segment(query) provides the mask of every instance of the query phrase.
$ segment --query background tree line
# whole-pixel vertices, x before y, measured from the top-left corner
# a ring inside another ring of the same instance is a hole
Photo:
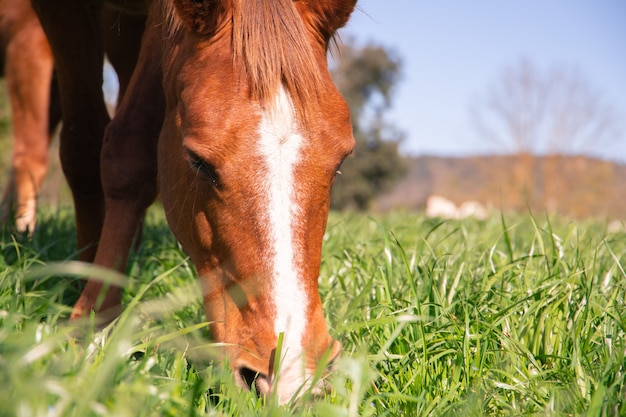
[[[575,163],[588,169],[567,169],[575,160],[562,155],[592,155],[601,147],[610,147],[620,135],[623,123],[613,108],[579,70],[562,66],[542,71],[524,59],[504,69],[501,73],[470,106],[471,116],[480,140],[495,144],[499,154],[513,156],[505,164],[487,162],[488,158],[477,164],[464,164],[464,170],[478,170],[457,174],[463,176],[448,184],[465,184],[458,194],[452,187],[432,187],[434,175],[447,179],[455,171],[425,170],[413,165],[423,163],[425,159],[404,157],[398,151],[405,134],[388,121],[387,116],[402,77],[402,59],[390,48],[372,43],[359,45],[349,38],[338,45],[333,53],[332,74],[339,89],[350,106],[356,146],[353,156],[346,159],[335,182],[331,204],[334,209],[368,210],[374,206],[388,208],[392,205],[419,208],[429,192],[450,193],[450,199],[473,198],[488,204],[497,201],[504,208],[530,207],[560,210],[573,189],[579,190],[581,184],[601,190],[609,190],[605,164],[581,164],[579,157]],[[10,110],[4,86],[0,90],[0,183],[5,185],[8,174],[11,149],[10,130]],[[50,170],[42,191],[42,199],[49,204],[56,204],[68,195],[59,165],[56,145],[53,141]],[[577,192],[578,197],[608,200],[613,197]],[[623,170],[616,169],[611,171],[618,181]],[[597,166],[604,166],[602,174],[591,172]],[[479,181],[470,188],[464,178]],[[507,178],[506,182],[490,181],[493,177]],[[580,175],[586,175],[589,180],[581,181]],[[576,215],[582,215],[585,210],[576,210]],[[467,196],[467,190],[475,190],[472,195]],[[381,203],[381,196],[390,200]],[[397,183],[400,190],[392,192]]]
[[[383,194],[376,202],[376,208],[387,209],[398,206],[410,209],[423,208],[429,195],[441,195],[458,204],[472,199],[494,209],[560,213],[580,218],[589,217],[626,218],[626,164],[592,157],[607,149],[616,148],[624,122],[599,89],[592,84],[579,69],[561,65],[542,70],[524,58],[516,63],[504,68],[500,74],[470,106],[471,115],[479,140],[493,144],[498,151],[493,155],[452,158],[425,156],[408,159],[408,173],[392,191]]]

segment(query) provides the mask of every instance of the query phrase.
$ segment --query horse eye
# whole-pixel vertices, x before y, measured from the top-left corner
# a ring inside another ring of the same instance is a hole
[[[219,177],[216,171],[214,166],[196,155],[190,152],[189,157],[190,165],[195,172],[210,181],[215,187],[219,188],[220,184]]]
[[[334,173],[335,177],[341,175],[342,173],[342,167],[344,163],[348,156],[352,155],[352,152],[341,159],[341,161],[337,166]]]

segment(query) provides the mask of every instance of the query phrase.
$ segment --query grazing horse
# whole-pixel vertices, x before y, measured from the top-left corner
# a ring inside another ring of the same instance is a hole
[[[148,19],[138,59],[127,92],[109,125],[100,90],[103,44],[100,29],[100,1],[70,0],[32,0],[54,53],[63,109],[62,162],[75,202],[78,240],[84,260],[93,255],[95,264],[122,269],[142,216],[159,191],[170,228],[196,266],[212,336],[222,344],[238,383],[267,395],[275,386],[280,402],[286,402],[303,387],[311,387],[312,376],[323,357],[336,358],[341,347],[327,332],[317,281],[332,184],[340,163],[354,148],[349,109],[330,78],[327,65],[327,49],[335,31],[346,23],[357,0],[168,0],[148,2]],[[95,280],[88,282],[71,315],[75,319],[95,310],[101,316],[120,312],[121,288],[107,288]],[[281,357],[274,357],[282,334]]]
[[[56,86],[53,82],[53,57],[44,33],[32,8],[29,0],[0,0],[0,68],[5,78],[12,111],[13,143],[10,180],[5,190],[0,207],[3,220],[8,219],[9,214],[13,211],[16,229],[20,232],[33,232],[35,225],[36,198],[48,168],[48,147],[54,131],[61,117]]]

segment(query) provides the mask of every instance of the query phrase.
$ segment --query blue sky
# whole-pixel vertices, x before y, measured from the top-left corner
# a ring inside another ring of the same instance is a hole
[[[556,65],[574,66],[581,71],[592,86],[603,93],[605,100],[613,106],[622,120],[626,121],[626,0],[510,0],[506,1],[394,0],[359,0],[357,8],[341,37],[353,36],[359,44],[370,41],[395,49],[404,61],[404,78],[398,86],[389,119],[408,135],[401,149],[406,153],[415,155],[422,154],[453,155],[481,154],[501,151],[496,145],[479,139],[473,129],[469,109],[473,100],[485,93],[489,85],[495,81],[504,67],[513,65],[523,58],[530,60],[538,69],[544,71]],[[626,122],[615,146],[602,146],[601,156],[626,162]]]

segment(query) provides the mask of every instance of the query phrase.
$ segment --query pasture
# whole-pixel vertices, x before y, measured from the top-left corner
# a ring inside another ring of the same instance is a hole
[[[626,232],[609,232],[605,221],[574,222],[538,214],[494,213],[483,221],[471,219],[441,221],[418,214],[395,213],[374,217],[356,214],[331,213],[324,240],[320,290],[331,333],[343,343],[343,354],[331,376],[334,389],[322,398],[306,396],[297,403],[279,407],[274,396],[264,400],[235,386],[228,367],[219,366],[203,312],[195,270],[170,233],[160,210],[152,207],[146,221],[143,238],[130,260],[125,276],[89,271],[104,280],[125,280],[124,312],[115,323],[98,333],[92,327],[68,322],[72,302],[77,299],[76,276],[87,272],[85,265],[58,262],[75,259],[73,212],[66,210],[44,210],[33,238],[12,235],[8,230],[0,230],[0,416],[324,416],[560,415],[626,416],[625,336],[626,330]]]

